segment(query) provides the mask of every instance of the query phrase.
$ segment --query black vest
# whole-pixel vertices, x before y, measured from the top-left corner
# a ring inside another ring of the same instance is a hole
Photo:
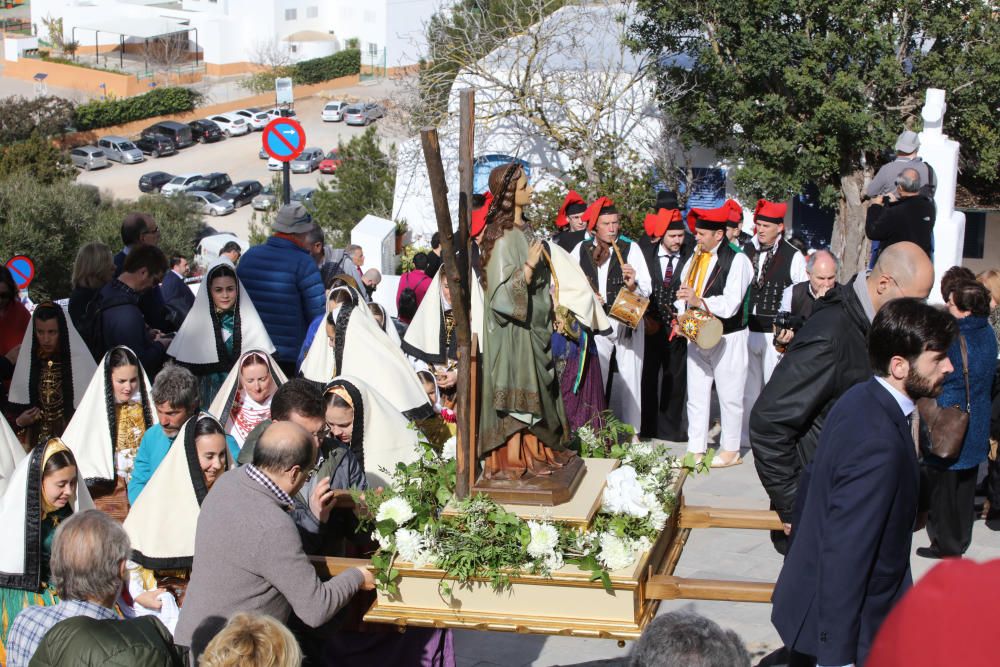
[[[676,299],[676,293],[680,286],[680,279],[683,267],[691,254],[691,250],[686,242],[681,247],[674,265],[672,281],[669,286],[664,284],[664,276],[659,257],[662,249],[660,243],[640,245],[649,272],[652,280],[652,290],[647,315],[660,322],[669,323],[674,314],[673,303]]]
[[[816,300],[813,296],[810,290],[810,284],[808,280],[797,284],[792,288],[791,311],[792,315],[799,316],[807,320],[812,314]]]
[[[607,275],[605,313],[609,312],[619,292],[625,285],[620,263],[614,249],[610,248],[610,264]],[[580,247],[580,266],[589,280],[595,292],[599,292],[598,271],[593,259],[594,240],[589,240],[582,243]],[[626,262],[631,246],[631,242],[624,242],[619,239],[617,244],[622,257]]]
[[[774,317],[779,310],[784,289],[792,284],[791,271],[792,261],[798,250],[783,239],[778,239],[776,251],[767,266],[763,267],[765,273],[759,287],[757,283],[758,256],[766,251],[759,250],[751,243],[745,244],[744,249],[754,268],[754,281],[750,284],[749,315],[748,324],[751,331],[769,333],[773,331]]]
[[[718,247],[716,264],[706,281],[703,289],[702,298],[722,296],[731,266],[738,253],[724,238]],[[745,309],[746,303],[744,299],[743,304],[734,315],[728,318],[719,318],[723,325],[723,334],[735,333],[746,328]]]

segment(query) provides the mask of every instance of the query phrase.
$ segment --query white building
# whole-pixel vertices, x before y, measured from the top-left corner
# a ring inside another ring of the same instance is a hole
[[[420,43],[424,23],[429,19],[438,4],[435,0],[372,0],[361,5],[347,0],[31,0],[31,20],[43,40],[49,37],[42,20],[47,17],[63,17],[64,39],[80,41],[81,53],[92,53],[95,45],[103,52],[119,45],[123,35],[127,46],[141,47],[145,39],[160,30],[174,32],[188,29],[192,50],[196,41],[209,75],[223,75],[245,72],[265,44],[289,50],[294,61],[329,55],[343,48],[348,39],[358,39],[364,63],[395,67],[415,63],[416,49],[398,47],[398,43]]]

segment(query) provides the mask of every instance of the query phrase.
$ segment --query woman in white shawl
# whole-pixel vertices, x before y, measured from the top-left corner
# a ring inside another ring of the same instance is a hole
[[[257,425],[270,418],[270,406],[272,398],[278,387],[286,382],[286,377],[268,353],[261,350],[250,350],[242,355],[229,373],[211,404],[210,412],[220,420],[226,432],[232,435],[241,450],[248,435]]]
[[[192,307],[167,350],[167,354],[192,371],[199,379],[199,394],[206,400],[216,395],[226,377],[245,349],[257,349],[271,354],[276,351],[250,298],[236,274],[235,268],[228,258],[220,258],[210,266]]]
[[[39,446],[17,464],[0,499],[0,523],[5,537],[0,541],[0,664],[6,664],[5,648],[10,627],[21,610],[29,606],[55,605],[59,600],[50,582],[49,561],[55,530],[59,523],[74,512],[93,507],[73,455],[61,440],[54,438]]]
[[[85,479],[96,507],[122,522],[128,512],[127,484],[131,476],[137,451],[145,431],[158,422],[151,402],[149,381],[135,353],[126,346],[117,346],[105,354],[87,389],[79,408],[64,433],[63,439],[74,454],[79,464],[81,476]]]
[[[379,325],[366,305],[353,299],[355,292],[346,287],[336,287],[331,290],[329,311],[323,328],[316,333],[301,368],[302,375],[308,379],[319,382],[329,382],[336,374],[362,377],[395,408],[410,420],[416,421],[433,417],[435,413],[420,382],[399,346]]]
[[[324,398],[327,426],[330,430],[330,436],[348,446],[365,471],[369,488],[386,487],[390,480],[386,471],[392,472],[398,463],[410,463],[418,458],[418,433],[410,427],[407,418],[366,381],[354,376],[338,376],[324,387]]]
[[[130,539],[133,553],[128,564],[129,576],[128,590],[136,615],[156,615],[173,632],[189,577],[194,554],[196,528],[201,505],[214,483],[233,464],[229,459],[223,427],[213,416],[203,412],[188,420],[181,429],[171,448],[130,511],[123,526]]]
[[[63,308],[53,303],[43,303],[36,307],[24,335],[17,358],[8,397],[8,417],[20,440],[28,449],[53,437],[60,437],[80,404],[87,386],[96,368],[92,355]]]

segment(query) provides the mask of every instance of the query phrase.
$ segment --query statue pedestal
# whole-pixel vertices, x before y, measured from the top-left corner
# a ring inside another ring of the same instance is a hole
[[[570,502],[586,473],[586,467],[581,457],[575,456],[564,466],[545,476],[535,476],[513,480],[486,480],[481,475],[471,490],[472,494],[482,493],[488,495],[501,505],[508,504],[520,505],[551,506],[559,505]],[[605,477],[601,477],[602,486]]]

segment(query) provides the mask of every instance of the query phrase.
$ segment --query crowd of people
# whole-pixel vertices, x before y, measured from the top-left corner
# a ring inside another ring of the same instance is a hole
[[[158,222],[141,212],[124,218],[120,253],[96,242],[78,249],[69,299],[24,307],[10,273],[0,272],[0,355],[6,420],[0,426],[0,503],[5,538],[0,549],[0,662],[10,667],[100,660],[124,645],[146,664],[299,664],[303,655],[319,664],[454,664],[450,631],[412,628],[405,633],[358,629],[357,612],[371,599],[372,573],[357,567],[321,581],[309,556],[369,555],[376,546],[358,531],[350,492],[386,485],[384,470],[415,459],[418,436],[439,447],[455,433],[458,349],[451,285],[437,237],[398,282],[395,315],[372,299],[382,276],[368,269],[361,246],[332,251],[303,205],[281,206],[267,241],[244,252],[229,246],[206,268],[196,292],[185,282],[190,260],[160,251]],[[879,243],[871,269],[838,284],[839,259],[828,250],[804,250],[785,237],[786,205],[761,199],[752,210],[753,236],[742,233],[744,211],[737,202],[683,213],[674,192],[660,192],[638,239],[625,237],[614,201],[568,193],[550,238],[536,233],[520,215],[532,192],[517,165],[498,167],[472,219],[470,318],[484,361],[479,450],[486,479],[531,479],[561,466],[570,435],[584,424],[600,428],[609,412],[644,436],[684,442],[697,461],[707,455],[715,404],[721,428],[711,468],[735,467],[748,450],[784,529],[771,536],[787,560],[775,591],[773,619],[794,664],[863,664],[881,624],[909,585],[909,551],[914,522],[926,520],[931,544],[917,552],[930,558],[962,555],[970,546],[979,468],[989,459],[1000,312],[1000,273],[953,268],[940,278],[943,309],[924,304],[932,288],[933,171],[916,158],[912,138],[904,132],[897,147],[900,156],[872,181],[868,234]],[[729,665],[750,663],[745,650],[706,620],[672,616],[633,652],[634,664],[671,664],[639,656],[679,650],[665,636],[691,627]],[[985,518],[1000,517],[1000,466],[989,464]],[[965,429],[942,429],[958,405]],[[637,302],[646,307],[639,320],[621,314]]]

